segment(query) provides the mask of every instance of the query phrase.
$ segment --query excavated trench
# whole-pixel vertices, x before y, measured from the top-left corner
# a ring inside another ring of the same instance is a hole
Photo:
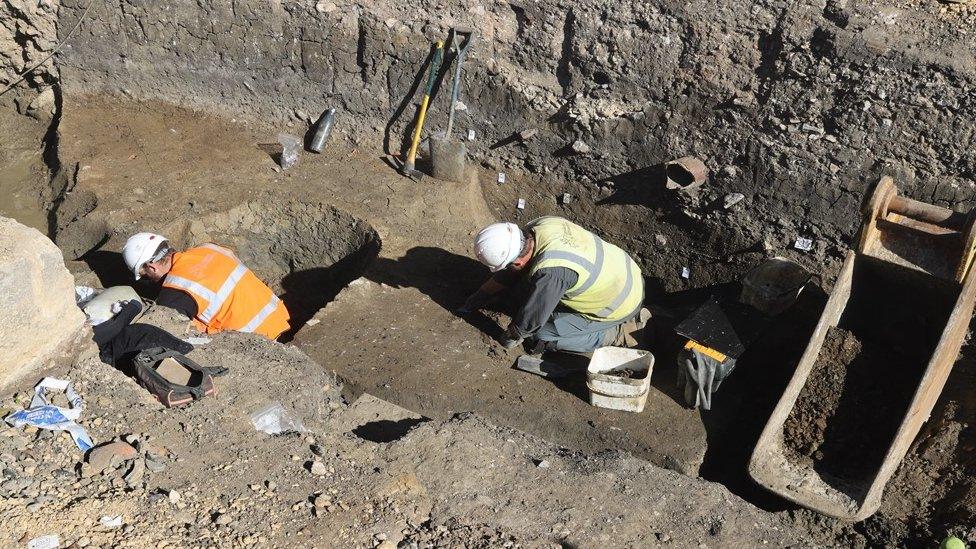
[[[808,293],[744,355],[736,372],[718,393],[712,411],[701,413],[707,432],[707,452],[700,473],[706,479],[722,483],[742,497],[771,512],[785,511],[823,541],[840,542],[862,539],[898,544],[905,540],[922,540],[940,527],[953,525],[970,516],[973,492],[966,476],[973,470],[971,460],[951,459],[956,453],[950,450],[938,464],[939,473],[953,479],[952,489],[933,489],[919,504],[932,506],[931,517],[908,513],[884,516],[854,527],[842,526],[796,509],[751,483],[745,474],[749,450],[757,435],[789,378],[806,341],[826,298],[821,292]],[[382,242],[371,225],[325,202],[278,201],[270,195],[221,212],[202,214],[191,220],[182,219],[159,229],[180,248],[211,241],[234,249],[244,262],[283,298],[293,316],[293,331],[284,338],[289,339],[353,280],[361,276],[377,256]],[[91,222],[99,199],[89,191],[62,194],[51,218],[59,219],[53,235],[64,250],[69,237],[82,243],[64,251],[67,257],[104,237],[103,222]],[[957,437],[960,449],[973,439],[970,428],[952,429],[965,422],[976,408],[969,399],[953,409],[954,417],[934,418],[930,429],[935,433],[932,444],[945,446],[945,426]],[[102,250],[84,256],[105,284],[132,284],[117,252]],[[933,483],[915,458],[892,483],[895,494],[916,483]],[[661,351],[657,376],[671,376],[668,351]],[[368,439],[386,440],[396,434],[366,430],[356,434]],[[908,532],[898,529],[904,520],[915,524]],[[703,296],[719,289],[702,288],[695,292]],[[119,242],[113,242],[110,248],[117,251]],[[688,298],[678,291],[672,297]],[[689,311],[694,304],[683,303]]]
[[[777,15],[767,4],[683,14],[644,3],[589,7],[586,2],[542,2],[517,8],[503,3],[470,14],[494,38],[480,43],[465,75],[466,110],[458,122],[478,132],[469,150],[492,167],[509,171],[513,185],[493,185],[498,212],[510,212],[518,197],[529,198],[522,219],[553,212],[540,207],[567,193],[575,198],[565,214],[599,230],[646,261],[654,298],[692,288],[704,294],[767,254],[788,251],[797,236],[814,236],[818,247],[803,259],[827,276],[853,232],[859,196],[887,158],[919,166],[903,179],[920,194],[956,207],[972,204],[965,142],[968,78],[933,62],[883,58],[873,68],[863,63],[859,41],[878,11],[872,2],[849,6],[795,6]],[[187,15],[177,25],[168,19],[172,10],[127,0],[90,13],[79,36],[91,37],[64,49],[66,84],[84,92],[122,91],[128,96],[170,99],[213,110],[273,119],[321,108],[322,82],[332,84],[327,99],[344,105],[345,131],[366,143],[385,121],[387,137],[403,128],[411,98],[424,78],[423,53],[404,43],[426,44],[416,29],[437,27],[413,19],[427,16],[428,5],[410,8],[382,2],[351,20],[346,10],[254,10],[263,16],[235,22],[247,29],[268,23],[302,31],[307,40],[279,41],[277,32],[241,32],[241,43],[209,28],[234,16],[211,10],[218,2],[189,7],[168,1]],[[751,483],[744,472],[752,445],[791,375],[826,298],[822,292],[808,292],[750,347],[701,419],[707,431],[707,453],[699,473],[770,511],[786,510],[825,545],[897,546],[928,544],[954,526],[973,522],[976,504],[974,449],[976,356],[966,347],[935,413],[889,487],[884,508],[870,520],[853,527],[798,512]],[[229,246],[285,299],[297,331],[351,281],[360,276],[379,253],[381,238],[368,224],[328,204],[268,199],[159,228],[181,247],[211,241]],[[93,192],[71,190],[72,176],[57,169],[50,149],[43,155],[2,157],[0,212],[47,230],[70,260],[83,254],[105,284],[131,284],[117,253],[119,242],[90,254],[110,233]],[[644,168],[679,154],[702,155],[714,170],[702,200],[688,205],[652,192]],[[903,17],[897,32],[908,41],[952,52],[952,46],[916,33],[917,17]],[[673,385],[674,360],[659,339],[656,388]],[[732,190],[747,195],[742,205],[727,212],[714,206]],[[432,107],[432,128],[443,125],[447,92]],[[522,165],[546,184],[526,186],[514,170]],[[214,38],[188,41],[160,29]],[[843,88],[852,68],[857,86]],[[687,282],[677,276],[686,265],[692,273]],[[301,62],[282,72],[283,58]],[[890,78],[890,66],[898,66],[903,78]],[[742,28],[729,34],[730,20]],[[544,84],[554,74],[558,87]],[[609,64],[605,50],[619,57]]]
[[[284,301],[292,317],[292,330],[283,337],[286,342],[346,286],[361,275],[379,252],[381,245],[380,237],[369,224],[328,204],[294,201],[279,203],[270,199],[247,202],[228,211],[204,216],[191,222],[179,222],[167,229],[165,234],[181,247],[213,242],[233,249],[244,263],[272,288]]]

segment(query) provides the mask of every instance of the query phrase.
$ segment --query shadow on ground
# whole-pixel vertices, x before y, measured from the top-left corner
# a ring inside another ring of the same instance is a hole
[[[319,267],[290,273],[281,280],[281,298],[289,312],[291,329],[278,339],[283,342],[291,341],[296,333],[320,310],[335,298],[338,293],[350,283],[360,277],[364,271],[376,258],[380,249],[380,241],[368,241],[362,248],[327,267]]]
[[[352,432],[358,437],[364,440],[379,443],[387,443],[396,441],[405,436],[411,430],[415,427],[429,420],[422,418],[408,418],[397,421],[389,420],[378,420],[367,423],[355,428]]]
[[[796,507],[772,494],[753,482],[747,472],[749,459],[762,430],[792,377],[826,303],[827,296],[821,288],[811,285],[803,291],[795,304],[767,325],[761,334],[746,350],[737,362],[736,368],[713,396],[711,410],[700,412],[707,434],[707,449],[700,474],[705,479],[721,483],[734,493],[767,511],[779,511]]]
[[[438,305],[460,317],[476,328],[489,336],[497,338],[502,333],[498,323],[482,313],[473,313],[459,316],[456,312],[464,303],[467,297],[472,293],[487,279],[490,274],[484,266],[474,259],[434,247],[414,247],[399,259],[378,258],[367,271],[366,277],[372,281],[399,288],[412,287],[431,298]]]

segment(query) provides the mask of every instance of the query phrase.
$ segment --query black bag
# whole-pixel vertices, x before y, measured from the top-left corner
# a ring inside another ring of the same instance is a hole
[[[207,368],[201,366],[181,353],[162,347],[154,347],[139,351],[133,359],[136,379],[166,407],[180,406],[210,395],[215,395],[217,391],[212,378],[226,373],[227,368]]]

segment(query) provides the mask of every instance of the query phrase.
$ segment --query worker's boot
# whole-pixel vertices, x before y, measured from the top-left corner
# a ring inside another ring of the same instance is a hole
[[[645,343],[644,331],[651,316],[651,312],[645,308],[641,308],[638,314],[634,317],[624,322],[617,326],[616,333],[611,329],[606,339],[610,340],[609,342],[605,340],[604,345],[633,348],[640,346]]]

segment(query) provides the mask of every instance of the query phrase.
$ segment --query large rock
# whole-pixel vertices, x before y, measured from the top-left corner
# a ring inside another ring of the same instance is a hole
[[[9,218],[0,217],[0,326],[0,389],[37,375],[39,371],[75,350],[83,332],[84,315],[74,302],[74,281],[65,266],[61,252],[52,242],[38,231],[20,224]]]

